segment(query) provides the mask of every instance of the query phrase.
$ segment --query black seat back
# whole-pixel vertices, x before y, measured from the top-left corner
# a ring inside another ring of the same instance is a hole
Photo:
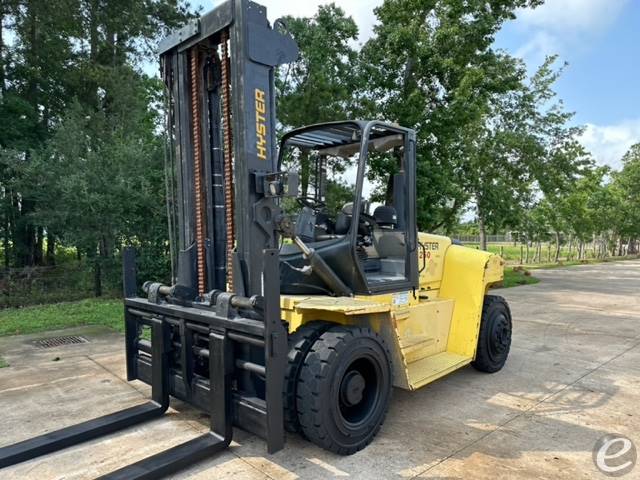
[[[335,231],[336,235],[344,235],[348,233],[351,225],[351,219],[352,217],[342,212],[341,212],[336,216]]]

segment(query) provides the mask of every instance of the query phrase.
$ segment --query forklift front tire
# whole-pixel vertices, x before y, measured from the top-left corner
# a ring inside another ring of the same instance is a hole
[[[283,403],[284,407],[284,424],[286,431],[294,433],[302,433],[298,419],[296,402],[298,378],[306,356],[322,333],[332,326],[333,324],[323,321],[313,321],[303,325],[290,335],[288,340],[289,350],[287,360],[287,366],[285,372],[284,395]]]
[[[512,333],[512,321],[510,309],[506,301],[503,297],[491,295],[486,295],[484,300],[476,356],[475,360],[472,362],[472,366],[480,371],[488,373],[494,373],[502,369],[507,359],[510,349]]]
[[[297,390],[297,407],[300,424],[306,437],[319,446],[334,453],[350,455],[366,447],[380,430],[389,406],[392,386],[392,375],[391,356],[382,338],[370,328],[333,326],[322,334],[314,344],[305,359],[299,376]]]

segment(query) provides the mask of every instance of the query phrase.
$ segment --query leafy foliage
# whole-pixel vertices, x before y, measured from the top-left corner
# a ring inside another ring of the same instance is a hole
[[[318,11],[312,18],[285,17],[284,20],[290,33],[299,45],[300,54],[297,61],[283,67],[279,70],[277,79],[278,97],[278,120],[287,127],[295,127],[342,119],[352,112],[357,98],[352,95],[358,83],[354,73],[357,57],[357,53],[349,43],[357,39],[358,29],[353,19],[345,16],[345,12],[334,4],[319,6]]]
[[[167,268],[162,159],[163,151],[158,108],[161,86],[159,81],[141,72],[139,68],[142,59],[151,57],[156,42],[168,29],[182,24],[189,15],[187,2],[163,1],[125,2],[121,0],[59,0],[51,2],[30,0],[4,2],[0,12],[2,29],[8,28],[14,41],[2,49],[0,61],[0,113],[4,123],[12,127],[0,131],[0,210],[5,266],[31,266],[55,262],[55,245],[72,245],[92,263],[95,275],[95,292],[100,295],[104,273],[114,271],[113,282],[119,283],[117,269],[108,268],[118,261],[120,248],[126,244],[143,246],[153,254],[143,258],[143,270],[154,271],[156,279],[166,277]]]
[[[431,230],[452,225],[469,199],[469,193],[462,182],[473,174],[473,167],[467,163],[468,131],[479,123],[486,111],[488,99],[494,94],[503,92],[514,84],[514,79],[499,73],[504,57],[491,49],[495,35],[505,21],[512,18],[515,8],[540,3],[515,0],[509,1],[478,1],[458,2],[431,0],[387,0],[376,11],[379,22],[374,28],[375,36],[364,45],[361,54],[361,67],[363,110],[369,115],[416,129],[418,136],[417,154],[418,160],[418,222],[421,228]]]

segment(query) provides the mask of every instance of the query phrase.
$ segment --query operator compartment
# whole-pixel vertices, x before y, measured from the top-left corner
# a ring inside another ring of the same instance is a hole
[[[296,130],[283,137],[279,158],[280,168],[298,172],[300,177],[300,195],[296,198],[282,199],[281,208],[293,219],[295,235],[330,267],[344,284],[349,285],[354,293],[366,294],[375,292],[399,290],[411,283],[413,275],[410,259],[415,253],[415,231],[411,230],[410,213],[413,208],[409,193],[414,187],[407,173],[409,135],[403,128],[375,123],[365,131],[360,122],[341,122],[317,125]],[[340,295],[309,266],[298,242],[284,242],[280,252],[281,292],[285,294],[309,294]]]

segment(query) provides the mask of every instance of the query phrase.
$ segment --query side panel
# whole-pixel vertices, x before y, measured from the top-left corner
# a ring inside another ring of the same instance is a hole
[[[453,308],[453,300],[436,300],[422,302],[403,311],[394,311],[392,327],[393,341],[392,346],[397,353],[394,359],[398,364],[398,368],[394,368],[394,385],[401,388],[413,389],[432,374],[425,366],[430,359],[446,350],[447,341]]]
[[[453,245],[448,248],[444,264],[444,269],[440,291],[440,297],[454,300],[455,304],[451,324],[447,349],[448,352],[465,356],[474,357],[476,348],[483,303],[487,285],[485,274],[487,264],[494,255],[483,251]]]
[[[406,363],[410,364],[427,357],[446,350],[451,320],[454,304],[453,300],[438,300],[423,302],[404,311],[397,311],[393,313],[394,326],[398,339],[398,343]]]

